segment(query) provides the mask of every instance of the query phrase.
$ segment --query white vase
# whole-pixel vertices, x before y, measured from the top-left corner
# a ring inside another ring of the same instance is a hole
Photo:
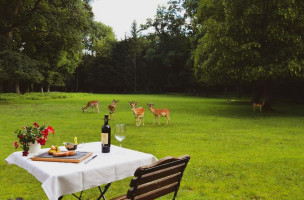
[[[29,145],[29,153],[39,153],[40,149],[41,151],[41,146],[35,139],[35,143],[34,144],[30,142]]]

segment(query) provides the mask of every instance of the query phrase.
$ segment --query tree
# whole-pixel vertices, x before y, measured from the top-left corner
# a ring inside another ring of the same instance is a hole
[[[37,10],[39,5],[42,0],[31,0],[27,1],[19,0],[0,0],[0,9],[2,16],[1,14],[0,23],[0,37],[5,37],[11,39],[13,39],[14,30],[15,31],[19,29],[23,26],[27,24],[27,22],[31,20],[33,15]]]
[[[59,86],[64,84],[64,80],[67,75],[73,73],[78,64],[83,48],[82,40],[86,37],[88,28],[93,19],[93,14],[88,0],[67,1],[51,0],[31,0],[27,1],[19,0],[0,0],[1,6],[1,13],[5,14],[0,20],[0,38],[9,40],[12,44],[16,46],[15,50],[22,54],[21,56],[29,58],[37,62],[35,65],[39,67],[39,71],[45,78],[39,81],[42,88],[45,83],[49,89],[51,85]],[[8,51],[5,45],[0,44],[0,51]],[[14,64],[5,61],[8,67]],[[30,67],[30,64],[23,67]]]
[[[103,24],[100,22],[95,22],[93,23],[94,29],[94,33],[92,34],[91,35],[93,47],[91,48],[94,54],[95,52],[96,56],[102,56],[110,58],[111,57],[112,47],[114,42],[116,42],[115,34],[114,33],[112,28]]]
[[[131,36],[130,40],[131,44],[130,52],[131,56],[131,58],[133,53],[133,57],[132,59],[134,67],[134,91],[136,94],[137,90],[137,57],[141,54],[142,48],[140,43],[139,34],[140,30],[138,30],[137,24],[138,23],[134,20],[131,25]]]
[[[155,33],[149,34],[147,38],[152,43],[146,52],[147,70],[150,76],[152,89],[159,89],[169,91],[185,91],[192,86],[194,80],[191,69],[190,53],[191,49],[190,45],[190,41],[187,35],[187,29],[186,20],[181,3],[178,1],[170,1],[168,7],[159,7],[156,15],[154,19],[148,19],[146,24],[142,26],[142,29],[154,28]]]
[[[0,76],[0,83],[1,87],[4,80],[14,81],[15,85],[16,93],[20,93],[19,83],[20,79],[30,78],[30,75],[26,72],[31,72],[31,68],[35,68],[35,61],[23,54],[20,49],[21,47],[18,43],[19,36],[13,37],[13,34],[20,29],[21,26],[26,24],[26,22],[32,18],[33,13],[35,13],[41,0],[23,2],[22,0],[14,0],[10,1],[6,0],[0,0],[0,10],[1,14],[0,23],[0,62],[2,70],[2,79]],[[22,58],[26,58],[23,62]]]
[[[81,63],[77,72],[77,80],[79,80],[79,89],[86,91],[100,92],[111,91],[116,80],[118,80],[114,78],[117,77],[113,73],[113,49],[116,41],[114,32],[111,27],[105,25],[99,22],[94,22],[91,26],[91,30],[88,37],[85,39],[86,52]]]
[[[21,80],[29,89],[29,82],[38,82],[43,79],[42,74],[39,72],[37,64],[39,63],[35,60],[29,57],[20,50],[14,45],[12,44],[10,40],[5,40],[4,38],[2,45],[6,47],[0,53],[0,85],[2,85],[2,82],[7,80],[15,83],[15,89],[16,93],[20,94],[20,88],[19,84]]]
[[[264,90],[263,98],[266,102],[264,107],[270,109],[270,95],[269,88],[276,83],[292,79],[304,79],[304,34],[303,30],[304,24],[304,2],[299,0],[291,1],[281,1],[271,0],[269,1],[257,0],[228,1],[224,0],[200,0],[199,7],[196,15],[198,26],[198,34],[203,33],[203,37],[199,39],[197,47],[194,53],[195,69],[196,75],[202,83],[212,85],[232,83],[235,84],[241,84],[250,83],[256,85],[263,86]]]

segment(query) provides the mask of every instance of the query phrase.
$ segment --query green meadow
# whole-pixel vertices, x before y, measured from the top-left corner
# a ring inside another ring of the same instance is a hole
[[[304,199],[304,105],[280,101],[273,103],[274,112],[253,112],[250,99],[205,98],[176,95],[97,94],[81,93],[59,93],[31,93],[22,95],[12,94],[0,94],[0,170],[0,199],[12,199],[22,196],[25,200],[40,199],[47,199],[39,181],[26,171],[14,165],[7,165],[4,159],[12,153],[23,149],[15,150],[13,144],[16,139],[14,131],[22,126],[36,122],[40,124],[46,122],[55,129],[55,135],[50,137],[45,146],[46,149],[52,144],[62,145],[63,142],[70,141],[77,135],[79,142],[91,142],[100,141],[100,132],[103,122],[104,114],[108,113],[107,106],[115,99],[119,99],[115,121],[109,121],[113,127],[116,123],[124,123],[127,127],[127,138],[122,142],[122,146],[131,149],[153,154],[159,159],[168,156],[178,156],[189,154],[191,159],[186,169],[177,198],[186,200],[223,199],[238,199],[242,200],[253,199],[280,199],[284,200],[293,199]],[[147,103],[154,103],[156,108],[170,108],[171,126],[165,126],[166,119],[161,117],[161,125],[152,125],[154,117],[147,107]],[[137,101],[138,105],[145,108],[145,126],[135,127],[135,120],[128,101]],[[124,193],[128,190],[130,178],[113,183],[106,195],[109,199]],[[89,100],[100,100],[100,114],[95,111],[82,113],[81,109]],[[99,195],[98,187],[84,191],[83,199],[96,199]],[[120,145],[113,136],[111,144]],[[76,199],[71,195],[67,195],[63,199]],[[160,199],[172,199],[171,195]]]

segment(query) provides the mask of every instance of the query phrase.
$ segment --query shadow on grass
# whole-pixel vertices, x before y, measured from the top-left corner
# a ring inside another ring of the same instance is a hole
[[[304,105],[294,104],[275,103],[272,105],[273,111],[264,111],[260,112],[258,108],[254,113],[253,109],[252,102],[247,100],[225,100],[221,101],[216,101],[207,104],[201,103],[199,107],[197,104],[193,104],[189,105],[189,109],[180,108],[175,111],[178,113],[189,113],[202,116],[204,115],[220,117],[235,118],[246,118],[269,117],[304,117]]]
[[[100,114],[100,112],[98,113],[97,111],[89,112],[90,111],[83,112],[82,110],[78,111],[81,112],[83,114]],[[106,112],[105,114],[107,114]],[[102,113],[102,115],[103,115],[103,114]]]
[[[225,110],[229,113],[237,113],[244,117],[248,116],[248,117],[260,115],[266,116],[277,117],[295,117],[297,116],[304,117],[304,105],[295,104],[277,103],[273,103],[272,106],[272,110],[268,111],[264,111],[260,112],[258,108],[254,113],[252,103],[251,101],[224,101],[222,102],[215,102],[215,104],[222,105],[227,105]]]
[[[3,104],[9,104],[11,103],[7,100],[5,99],[1,99],[0,97],[0,105]]]

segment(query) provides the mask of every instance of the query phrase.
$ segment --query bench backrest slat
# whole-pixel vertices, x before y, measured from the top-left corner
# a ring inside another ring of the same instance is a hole
[[[132,199],[140,200],[140,199],[144,200],[155,199],[173,192],[175,192],[173,199],[175,199],[184,171],[190,159],[190,155],[185,155],[178,158],[174,157],[167,157],[162,159],[151,165],[147,166],[140,167],[136,170],[134,174],[135,178],[132,179],[130,183],[130,188],[127,193],[127,198]]]

